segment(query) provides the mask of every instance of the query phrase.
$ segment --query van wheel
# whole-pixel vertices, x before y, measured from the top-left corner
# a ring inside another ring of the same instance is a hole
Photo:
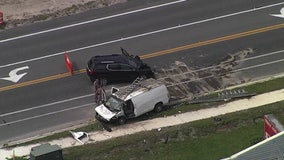
[[[124,117],[120,117],[118,120],[119,125],[122,125],[126,123],[126,118]]]
[[[157,103],[154,108],[154,111],[157,113],[161,112],[163,109],[163,104],[161,103]]]

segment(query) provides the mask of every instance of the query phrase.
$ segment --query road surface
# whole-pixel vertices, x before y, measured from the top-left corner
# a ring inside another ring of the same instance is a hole
[[[283,73],[283,56],[284,48],[283,43],[284,19],[279,17],[271,16],[271,14],[279,14],[284,3],[279,0],[269,1],[247,1],[243,0],[231,2],[224,0],[213,0],[188,1],[184,0],[170,1],[165,0],[140,2],[135,0],[128,3],[50,21],[12,29],[0,33],[0,48],[1,52],[0,71],[0,140],[1,144],[25,138],[37,136],[68,127],[87,122],[94,118],[93,111],[94,103],[92,95],[92,85],[85,73],[86,63],[91,56],[119,52],[119,48],[123,47],[133,54],[139,55],[143,60],[154,68],[159,79],[172,76],[171,69],[177,67],[182,70],[176,63],[183,64],[186,72],[195,72],[181,75],[186,87],[193,88],[197,83],[189,83],[203,78],[207,86],[201,85],[202,90],[216,90],[231,84],[220,78],[213,79],[204,77],[221,77],[225,74],[218,74],[222,71],[229,75],[225,77],[230,83],[232,79],[237,83]],[[70,59],[74,62],[74,75],[70,77],[64,63],[64,52],[69,52]],[[9,73],[16,69],[24,69],[17,72],[18,76],[27,73],[18,79],[12,78],[15,82],[9,81]],[[194,94],[199,93],[200,88],[194,88],[184,94]],[[240,61],[230,61],[231,55],[235,55]],[[208,68],[213,66],[222,68],[219,70]],[[205,68],[201,73],[196,71]],[[229,66],[223,62],[229,62]]]

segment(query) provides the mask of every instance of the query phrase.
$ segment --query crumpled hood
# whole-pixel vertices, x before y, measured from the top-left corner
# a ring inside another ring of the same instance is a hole
[[[98,106],[95,108],[95,110],[99,115],[105,119],[105,120],[110,121],[110,119],[116,115],[116,113],[112,112],[102,104]]]

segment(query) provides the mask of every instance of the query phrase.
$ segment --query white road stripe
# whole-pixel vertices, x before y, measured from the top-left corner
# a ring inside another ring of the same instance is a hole
[[[131,11],[118,14],[105,17],[100,18],[87,21],[73,24],[60,27],[47,30],[42,31],[29,34],[20,36],[7,39],[1,40],[0,39],[0,43],[11,41],[24,38],[29,37],[46,33],[60,30],[69,28],[78,26],[87,24],[104,20],[114,18],[131,14],[140,12],[149,10],[158,8],[175,4],[180,3],[185,1],[187,0],[180,0],[172,2],[171,2],[154,6],[149,7],[136,10]]]
[[[264,54],[256,56],[250,57],[243,59],[237,60],[234,62],[242,62],[250,60],[252,60],[264,57],[273,55],[277,54],[284,53],[284,50],[279,50],[281,51],[277,51]],[[193,70],[186,72],[180,73],[183,74],[191,73],[195,73],[197,72],[211,69],[219,67],[218,65],[213,65],[215,66],[206,67],[194,70]],[[159,80],[164,79],[168,77],[163,77],[158,79],[161,79]],[[181,74],[173,74],[172,76],[179,75]]]
[[[275,4],[252,9],[243,11],[217,17],[211,18],[204,20],[199,21],[176,26],[163,29],[145,33],[137,35],[135,35],[124,38],[114,40],[96,44],[80,48],[74,49],[67,51],[69,53],[88,49],[96,47],[114,43],[132,39],[150,35],[163,32],[181,28],[190,26],[198,24],[207,22],[221,19],[238,15],[242,14],[256,11],[272,7],[282,5],[284,4],[284,2],[283,2]],[[43,59],[61,55],[62,55],[66,52],[59,52],[57,53],[48,55],[31,59],[26,60],[8,64],[0,66],[0,68],[3,68],[12,66],[25,63]],[[1,42],[6,40],[4,40],[0,41]],[[42,31],[45,32],[47,31]]]
[[[239,62],[251,60],[264,57],[274,55],[275,54],[284,53],[284,50],[280,50],[280,51],[271,52],[271,53],[264,54],[257,56],[249,57],[244,59],[238,60],[235,62]]]
[[[256,68],[268,65],[277,63],[282,62],[284,61],[284,59],[280,59],[282,60],[278,60],[265,63],[261,64],[248,67],[242,68],[228,72],[229,73],[234,73],[247,70]],[[187,83],[201,80],[214,77],[217,75],[209,75],[209,76],[197,78],[186,81],[184,81],[182,82],[169,85],[167,85],[167,87],[171,87],[183,84],[187,84]]]
[[[243,68],[241,68],[236,70],[230,71],[233,73],[242,71],[251,69],[260,67],[265,66],[272,64],[279,63],[280,62],[284,62],[284,59],[282,59],[278,60],[269,62],[256,65]]]
[[[29,120],[42,117],[56,114],[72,110],[82,108],[87,107],[91,105],[93,105],[96,103],[88,103],[90,104],[86,104],[70,108],[67,108],[65,109],[52,112],[48,112],[48,113],[35,116],[29,117],[22,119],[14,121],[8,122],[1,124],[0,123],[0,127],[3,127],[4,126],[13,124]]]
[[[37,109],[48,107],[50,107],[50,106],[59,104],[72,101],[80,99],[90,97],[94,95],[92,94],[87,94],[89,95],[85,95],[77,97],[72,98],[59,101],[47,104],[42,105],[29,108],[21,110],[16,111],[3,114],[0,114],[0,118],[4,118],[3,117],[11,115],[20,113],[32,110]]]

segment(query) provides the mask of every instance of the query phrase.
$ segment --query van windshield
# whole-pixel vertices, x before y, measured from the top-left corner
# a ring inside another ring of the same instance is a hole
[[[105,102],[105,106],[111,111],[120,111],[122,107],[123,101],[122,101],[119,99],[112,96]]]

